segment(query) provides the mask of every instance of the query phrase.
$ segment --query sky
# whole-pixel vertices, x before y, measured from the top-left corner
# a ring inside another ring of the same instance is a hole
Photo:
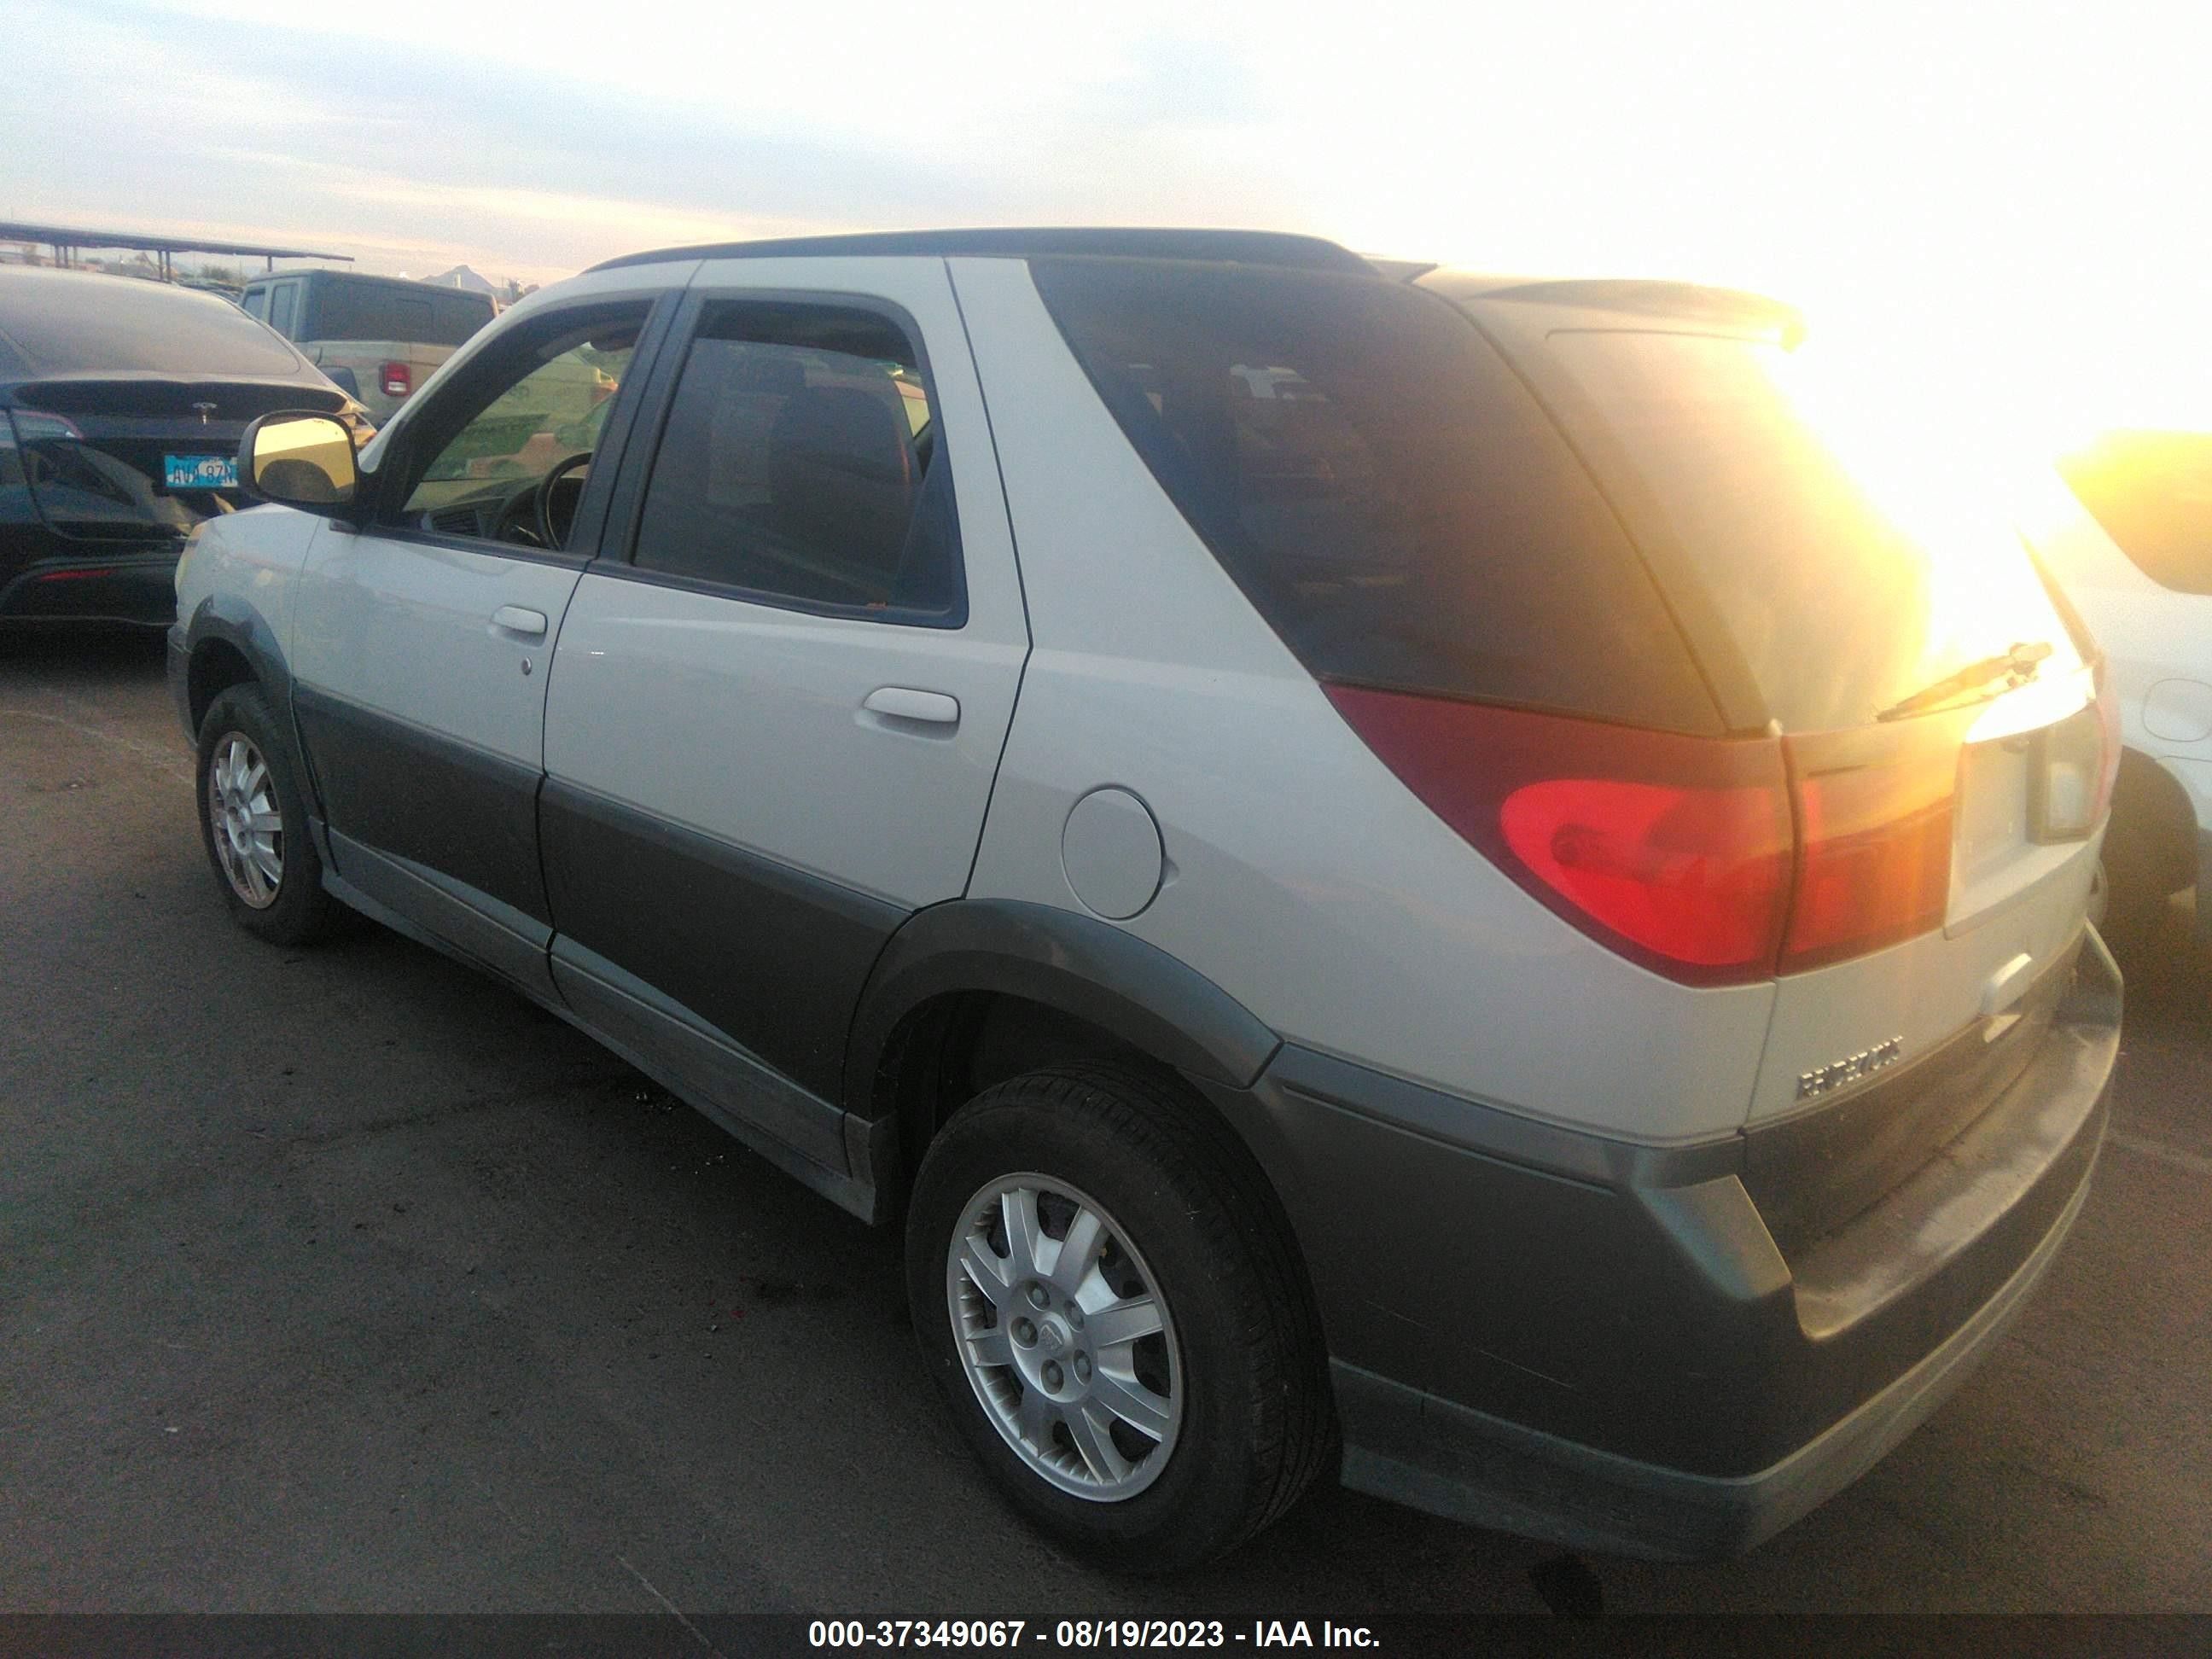
[[[461,261],[496,279],[547,282],[617,253],[675,243],[853,228],[1013,223],[1217,224],[1315,232],[1365,252],[1510,270],[1689,277],[1774,292],[1908,364],[1941,361],[1981,421],[2034,434],[2112,422],[2212,422],[2212,107],[2208,9],[2168,5],[1855,0],[1301,7],[1297,1],[1048,5],[849,0],[810,5],[552,0],[0,0],[0,38],[38,73],[15,75],[0,112],[0,216],[308,246],[355,256],[360,269],[423,275]]]

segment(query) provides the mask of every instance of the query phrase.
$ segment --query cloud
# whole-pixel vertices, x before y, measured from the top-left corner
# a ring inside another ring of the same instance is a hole
[[[1111,8],[843,0],[835,8],[671,0],[389,0],[305,11],[293,0],[11,0],[9,41],[26,63],[0,110],[0,155],[38,158],[0,180],[0,214],[331,246],[379,270],[422,270],[463,259],[489,273],[540,279],[654,243],[819,229],[1008,222],[1207,222],[1317,232],[1368,250],[1492,266],[1705,277],[1866,310],[1927,331],[1971,325],[2013,353],[2065,353],[2076,376],[2118,353],[2114,319],[2144,355],[2175,318],[2211,314],[2212,220],[2195,210],[2209,132],[2197,86],[2208,24],[2169,7],[2113,0],[2090,15],[2039,0],[1874,0],[1814,10],[1736,0],[1697,8],[1565,0],[1548,4],[1308,10],[1291,0],[1120,0]]]
[[[1261,112],[1249,76],[1219,47],[1186,52],[1151,36],[1080,51],[1048,84],[1012,75],[997,99],[947,100],[866,27],[793,30],[734,41],[721,13],[701,58],[670,77],[662,52],[638,53],[634,40],[658,33],[641,20],[622,52],[598,45],[611,13],[534,9],[526,29],[500,13],[501,41],[484,43],[479,13],[442,7],[457,26],[409,32],[427,13],[404,0],[309,31],[282,21],[293,9],[246,5],[244,21],[191,7],[29,0],[28,30],[54,74],[0,117],[0,144],[47,155],[29,202],[1,203],[13,216],[115,221],[159,231],[190,220],[231,240],[266,234],[353,253],[372,265],[457,258],[535,279],[653,242],[874,226],[1111,219],[1278,221],[1297,210],[1268,178],[1230,179],[1189,162],[1181,141]],[[1017,57],[1032,62],[1050,43],[1032,42]]]

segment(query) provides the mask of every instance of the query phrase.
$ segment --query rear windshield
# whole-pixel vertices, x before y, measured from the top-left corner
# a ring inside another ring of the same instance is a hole
[[[1814,340],[1792,352],[1769,340],[1698,333],[1580,329],[1552,332],[1549,346],[1594,405],[1594,417],[1608,429],[1674,539],[1701,576],[1776,719],[1796,732],[1856,726],[1963,669],[2022,645],[2051,645],[2044,676],[2079,666],[2079,658],[2003,509],[2007,503],[1899,387],[1869,397],[1823,360]],[[2006,683],[1996,676],[1951,698],[1989,696]]]
[[[494,307],[484,297],[465,293],[410,292],[381,284],[334,282],[314,284],[308,314],[295,331],[300,338],[319,341],[373,341],[458,346],[491,320]]]
[[[2212,594],[2212,433],[2135,430],[2106,434],[2087,449],[2062,459],[2058,469],[2072,489],[2111,538],[2146,575],[2169,589],[2197,595]]]
[[[201,376],[297,376],[303,368],[296,353],[239,309],[222,299],[160,283],[84,273],[31,271],[0,280],[0,359],[18,358],[13,372],[27,379],[121,374]]]
[[[1144,261],[1046,260],[1031,264],[1039,290],[1103,399],[1170,498],[1291,651],[1318,678],[1461,698],[1509,702],[1683,731],[1717,731],[1719,717],[1647,572],[1578,462],[1516,378],[1465,317],[1441,300],[1369,276]]]

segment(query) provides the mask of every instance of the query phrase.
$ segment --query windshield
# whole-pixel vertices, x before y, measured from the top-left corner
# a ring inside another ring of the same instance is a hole
[[[1670,533],[1697,568],[1776,718],[1792,732],[1854,727],[1963,670],[2026,645],[2053,647],[2039,665],[2045,677],[2078,668],[2081,659],[2003,512],[2005,501],[1893,384],[1871,396],[1809,342],[1793,352],[1769,341],[1722,335],[1583,329],[1553,332],[1550,347],[1590,399]],[[2002,690],[2003,677],[1985,678],[1927,706],[1947,707]]]

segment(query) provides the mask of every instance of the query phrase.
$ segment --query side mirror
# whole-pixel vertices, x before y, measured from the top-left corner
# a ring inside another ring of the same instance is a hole
[[[258,418],[249,426],[240,442],[239,475],[246,491],[264,500],[334,518],[349,516],[359,484],[352,434],[337,416],[316,413],[276,413]]]

